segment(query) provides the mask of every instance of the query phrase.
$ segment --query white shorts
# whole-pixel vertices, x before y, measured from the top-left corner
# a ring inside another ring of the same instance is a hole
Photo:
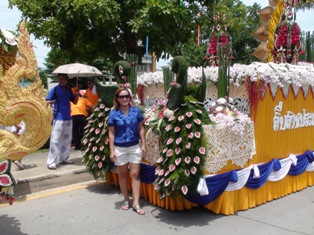
[[[128,147],[123,147],[115,146],[115,152],[116,158],[115,165],[120,166],[124,165],[128,163],[141,163],[142,156],[141,149],[139,144],[136,145]]]

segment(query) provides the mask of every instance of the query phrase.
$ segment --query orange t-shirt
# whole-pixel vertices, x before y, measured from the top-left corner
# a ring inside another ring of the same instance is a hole
[[[85,98],[79,97],[78,101],[76,105],[71,102],[70,101],[71,107],[71,116],[79,115],[83,115],[87,117],[88,115],[87,111],[87,107],[92,107],[92,105],[90,101]]]
[[[97,92],[95,93],[97,94],[93,94],[91,90],[92,89],[87,89],[84,95],[84,97],[88,99],[92,104],[92,106],[95,106],[98,102],[99,96]]]

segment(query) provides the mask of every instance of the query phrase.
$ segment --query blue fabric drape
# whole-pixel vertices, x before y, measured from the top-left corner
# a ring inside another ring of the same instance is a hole
[[[197,193],[193,194],[189,194],[185,195],[185,198],[192,202],[196,203],[200,205],[205,205],[214,200],[223,193],[231,180],[232,177],[234,177],[233,171],[225,173],[206,178],[206,184],[208,188],[209,194],[207,195],[201,196],[201,195]]]
[[[156,167],[154,166],[149,165],[145,164],[141,164],[140,178],[142,183],[151,184],[154,182],[157,177],[155,175],[155,171]]]
[[[280,159],[274,159],[273,162],[274,163],[273,168],[274,171],[279,171],[281,168],[281,164],[279,160]]]
[[[258,178],[254,178],[254,173],[253,169],[252,169],[248,180],[245,186],[252,189],[256,189],[262,187],[266,182],[273,169],[273,161],[270,162],[265,164],[263,164],[258,166],[260,173],[260,177]]]
[[[200,205],[205,205],[216,199],[218,197],[224,192],[230,182],[238,182],[238,176],[234,170],[232,171],[225,173],[209,177],[205,179],[209,194],[202,196],[198,193],[185,195],[185,198],[192,202],[196,203]],[[268,178],[272,171],[277,171],[281,169],[281,165],[278,158],[271,161],[271,162],[263,164],[257,166],[260,173],[260,177],[254,179],[254,170],[252,169],[248,180],[245,186],[252,189],[256,189],[261,187],[267,182]],[[299,175],[305,171],[309,163],[312,163],[314,160],[314,155],[312,151],[308,151],[303,154],[297,156],[298,161],[296,166],[291,165],[288,175]],[[155,171],[156,167],[151,165],[145,164],[141,164],[141,171],[140,173],[141,183],[151,184],[156,180]]]
[[[289,175],[293,175],[295,176],[300,174],[304,172],[306,169],[309,163],[313,162],[314,158],[313,153],[314,152],[308,151],[305,153],[297,156],[297,165],[295,166],[293,165],[292,164],[288,173]]]

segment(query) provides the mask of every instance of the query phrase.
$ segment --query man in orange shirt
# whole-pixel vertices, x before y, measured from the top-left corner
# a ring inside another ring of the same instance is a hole
[[[88,117],[88,113],[92,111],[92,105],[90,101],[85,98],[79,97],[78,101],[76,105],[71,102],[71,112],[72,120],[73,124],[72,133],[73,142],[75,146],[75,150],[80,150],[81,148],[81,140],[84,134],[84,129],[87,123],[86,118]],[[78,93],[79,96],[79,90],[77,93]]]
[[[88,99],[91,103],[93,107],[94,106],[98,103],[99,96],[96,90],[96,87],[93,80],[89,79],[87,81],[88,88],[85,93],[83,97]]]

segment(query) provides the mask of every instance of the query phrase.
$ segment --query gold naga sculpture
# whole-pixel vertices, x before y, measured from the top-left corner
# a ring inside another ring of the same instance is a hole
[[[18,136],[8,131],[0,129],[0,162],[6,160],[20,160],[25,156],[39,149],[47,140],[51,133],[52,112],[50,107],[46,104],[45,97],[46,91],[43,86],[39,75],[37,63],[34,52],[32,43],[30,41],[30,37],[25,24],[24,19],[19,26],[20,34],[17,40],[17,53],[13,54],[4,50],[0,44],[0,123],[4,126],[12,126],[23,121],[26,125],[26,131],[22,134]],[[33,79],[33,81],[28,87],[20,87],[20,82],[22,78],[29,80]]]

